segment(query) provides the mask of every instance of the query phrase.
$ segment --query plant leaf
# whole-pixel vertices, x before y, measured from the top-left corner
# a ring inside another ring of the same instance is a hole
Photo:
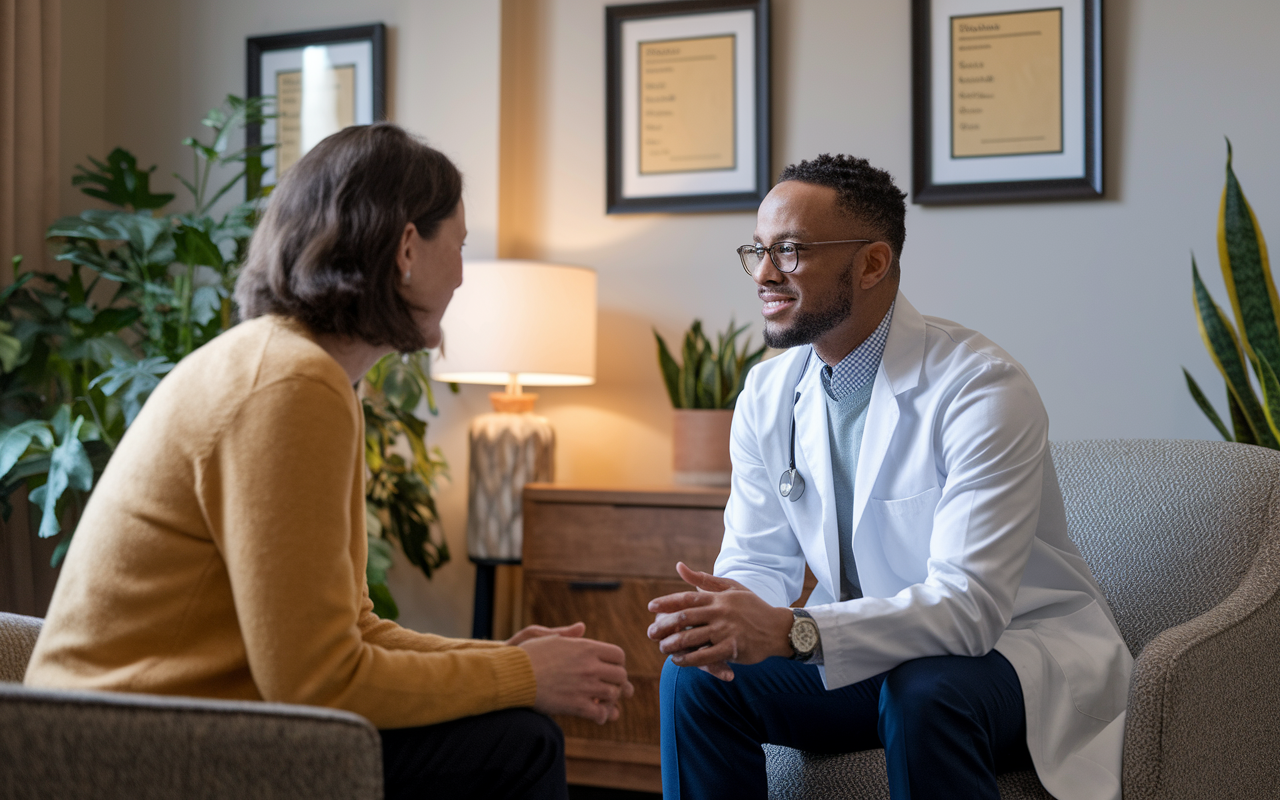
[[[1215,364],[1226,380],[1229,392],[1239,405],[1248,422],[1255,440],[1264,446],[1276,448],[1277,440],[1271,433],[1264,410],[1259,402],[1249,381],[1236,334],[1229,321],[1208,293],[1199,274],[1193,257],[1193,300],[1202,337]]]
[[[131,206],[134,210],[159,209],[174,199],[174,194],[154,194],[150,192],[149,183],[150,174],[156,169],[155,165],[148,170],[137,169],[136,157],[122,148],[116,148],[108,155],[105,163],[91,157],[89,159],[96,169],[92,170],[77,164],[77,174],[72,177],[72,185],[86,187],[81,190],[84,194],[121,207]]]
[[[1233,171],[1231,146],[1228,139],[1226,181],[1219,210],[1218,245],[1221,268],[1246,354],[1256,363],[1256,354],[1261,354],[1272,364],[1280,364],[1280,304],[1270,269],[1265,241],[1256,219]]]
[[[1236,443],[1258,445],[1257,441],[1253,434],[1252,428],[1239,404],[1231,393],[1228,385],[1226,392],[1234,437]]]
[[[1194,379],[1187,370],[1183,368],[1184,375],[1190,392],[1195,402],[1226,441],[1234,441],[1234,439]]]
[[[42,420],[27,420],[0,432],[0,476],[6,476],[27,450],[33,439],[38,439],[41,445],[47,449],[52,447],[54,443],[48,424]]]
[[[150,393],[156,388],[162,377],[174,368],[175,364],[162,355],[136,361],[114,360],[111,367],[100,374],[90,383],[90,388],[100,388],[105,396],[112,397],[123,391],[119,398],[125,417],[126,426],[131,425],[136,418]]]
[[[30,496],[31,501],[41,507],[42,517],[37,536],[48,539],[61,531],[57,505],[66,489],[88,491],[92,486],[93,468],[85,449],[78,436],[85,419],[81,416],[68,423],[70,406],[63,406],[55,416],[53,424],[60,440],[51,453],[47,482],[32,492]]]
[[[1259,350],[1258,355],[1259,375],[1265,403],[1263,407],[1273,436],[1280,440],[1280,381],[1266,356]]]
[[[680,367],[672,356],[666,342],[655,329],[653,331],[657,345],[660,370],[673,408],[683,408],[680,401]]]

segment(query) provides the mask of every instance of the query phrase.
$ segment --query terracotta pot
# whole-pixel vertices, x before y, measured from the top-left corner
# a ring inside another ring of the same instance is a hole
[[[731,466],[729,447],[732,410],[675,409],[674,414],[674,482],[683,485],[728,486],[730,482]]]

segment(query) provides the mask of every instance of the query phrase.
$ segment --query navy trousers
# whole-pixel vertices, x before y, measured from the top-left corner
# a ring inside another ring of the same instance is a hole
[[[917,659],[859,683],[827,692],[816,667],[774,657],[753,666],[733,665],[735,678],[727,683],[695,668],[681,668],[667,660],[660,684],[662,781],[664,800],[716,798],[767,798],[767,786],[762,742],[822,753],[843,753],[885,747],[891,796],[896,800],[939,798],[999,799],[995,774],[1032,766],[1026,744],[1025,709],[1017,673],[1003,656],[994,651],[982,657],[943,656]]]

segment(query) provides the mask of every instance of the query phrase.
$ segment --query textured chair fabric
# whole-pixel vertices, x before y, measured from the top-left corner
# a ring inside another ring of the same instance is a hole
[[[100,798],[126,800],[154,798],[362,798],[373,800],[382,797],[381,743],[376,729],[360,716],[345,712],[304,706],[100,692],[38,690],[11,683],[0,683],[0,798]],[[0,613],[0,665],[5,679],[22,678],[40,620]]]
[[[42,624],[41,620],[37,618],[0,612],[0,682],[22,682],[27,666]]]
[[[1122,782],[1125,799],[1280,798],[1280,453],[1256,447],[1204,441],[1116,440],[1054,443],[1051,448],[1073,538],[1107,596],[1126,642],[1136,657],[1128,702]],[[771,797],[780,800],[830,799],[885,800],[889,797],[882,749],[829,757],[766,745]],[[1049,797],[1031,771],[1000,776],[1003,800],[1032,800]]]

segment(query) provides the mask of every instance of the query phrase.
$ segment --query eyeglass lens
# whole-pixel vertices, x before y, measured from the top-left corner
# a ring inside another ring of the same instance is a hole
[[[774,267],[783,272],[790,272],[795,270],[798,264],[798,254],[799,248],[792,242],[779,242],[770,247],[744,245],[738,249],[743,266],[746,272],[753,275],[765,258],[766,252],[771,257]]]

